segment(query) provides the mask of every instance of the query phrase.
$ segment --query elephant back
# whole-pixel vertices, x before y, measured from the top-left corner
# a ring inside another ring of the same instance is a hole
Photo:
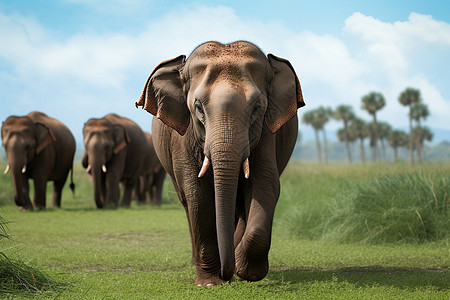
[[[75,139],[72,133],[68,127],[63,123],[55,119],[50,117],[44,113],[36,111],[31,112],[27,116],[35,123],[41,123],[45,125],[50,129],[51,129],[56,139],[56,141],[60,141],[64,143],[67,149],[68,150],[73,149],[73,153],[75,150]]]
[[[43,143],[46,145],[39,148],[35,149],[38,156],[32,161],[36,168],[47,166],[45,167],[53,166],[49,175],[49,180],[60,180],[66,177],[70,169],[72,168],[76,145],[75,139],[68,127],[61,122],[53,118],[52,118],[41,112],[34,111],[25,116],[35,124],[39,124],[46,127],[48,129],[48,133],[50,137],[48,140],[52,142]]]
[[[145,159],[146,137],[140,126],[133,121],[124,117],[114,114],[107,114],[104,118],[109,121],[112,125],[117,126],[121,126],[125,131],[129,139],[126,148],[126,159],[125,168],[123,176],[125,178],[137,178],[141,172],[143,164],[143,162]]]

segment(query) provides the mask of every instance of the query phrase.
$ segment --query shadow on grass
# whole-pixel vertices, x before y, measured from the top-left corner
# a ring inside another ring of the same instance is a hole
[[[349,267],[330,269],[282,269],[270,270],[266,278],[269,279],[268,285],[277,285],[281,283],[297,284],[319,282],[330,282],[332,281],[352,284],[358,287],[387,286],[400,289],[411,290],[423,287],[431,287],[440,290],[450,289],[450,268],[438,268],[434,269],[420,268],[368,266],[369,267]]]
[[[142,204],[137,204],[130,207],[125,207],[119,206],[117,207],[113,206],[109,206],[104,208],[88,207],[65,207],[58,209],[51,208],[47,210],[49,211],[56,210],[60,210],[72,212],[83,212],[102,211],[106,211],[129,210],[153,210],[174,211],[178,211],[183,210],[182,206],[180,205],[164,204],[160,205]]]

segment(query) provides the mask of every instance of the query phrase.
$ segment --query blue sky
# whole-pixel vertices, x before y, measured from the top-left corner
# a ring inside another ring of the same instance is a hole
[[[104,0],[99,1],[77,0],[34,0],[16,1],[0,0],[0,119],[4,120],[10,115],[24,115],[33,110],[43,111],[67,124],[76,137],[78,145],[82,147],[82,126],[90,117],[101,117],[112,111],[135,120],[145,131],[151,131],[151,116],[142,110],[136,110],[133,104],[139,97],[148,75],[160,61],[182,54],[188,54],[199,44],[208,40],[227,42],[244,39],[257,43],[265,53],[272,53],[289,59],[296,70],[301,82],[307,106],[299,111],[299,117],[304,112],[322,105],[334,108],[341,104],[353,105],[358,116],[370,121],[369,115],[360,109],[361,97],[371,91],[382,92],[388,103],[377,119],[389,122],[396,128],[407,130],[407,110],[398,103],[397,98],[401,91],[410,86],[420,89],[431,114],[424,124],[432,128],[435,133],[434,143],[450,139],[450,86],[450,2],[446,1],[184,1]],[[327,125],[331,138],[336,137],[332,132],[343,125],[334,120]],[[313,138],[312,129],[301,125],[305,140]]]

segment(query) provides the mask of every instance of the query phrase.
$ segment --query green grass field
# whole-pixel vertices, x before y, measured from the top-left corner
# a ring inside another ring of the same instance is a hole
[[[24,273],[40,271],[53,280],[53,284],[39,285],[40,277],[32,275],[32,284],[40,287],[28,291],[20,289],[13,292],[0,294],[0,298],[85,299],[359,299],[450,299],[450,165],[441,164],[412,167],[405,165],[354,165],[336,164],[325,166],[310,164],[292,163],[282,177],[282,191],[275,215],[269,273],[264,280],[254,283],[239,281],[210,288],[194,287],[195,271],[191,263],[191,247],[185,214],[169,181],[166,182],[162,207],[133,204],[131,208],[97,210],[94,203],[91,183],[81,167],[77,167],[74,175],[76,186],[75,196],[65,187],[62,208],[31,212],[20,212],[14,204],[10,175],[0,175],[0,215],[9,222],[7,226],[11,239],[0,239],[0,250],[12,261],[22,262],[32,268]]]

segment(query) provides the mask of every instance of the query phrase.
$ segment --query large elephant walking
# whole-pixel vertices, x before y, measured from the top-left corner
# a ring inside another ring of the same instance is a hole
[[[8,161],[5,174],[11,170],[12,179],[14,187],[15,203],[21,208],[31,210],[35,207],[41,209],[46,208],[46,188],[48,180],[53,182],[52,206],[61,206],[61,194],[69,172],[73,167],[73,161],[75,150],[75,140],[69,129],[59,121],[49,117],[43,113],[34,111],[25,116],[10,116],[3,122],[1,130],[2,141]],[[34,179],[34,206],[29,197],[29,179]],[[74,191],[72,176],[70,188]]]
[[[161,164],[156,154],[155,149],[153,143],[153,139],[151,134],[145,131],[146,141],[145,158],[143,164],[143,169],[138,181],[136,192],[138,200],[141,204],[146,202],[155,205],[160,205],[161,203],[163,186],[166,175],[166,171]]]
[[[142,163],[144,159],[145,145],[146,142],[144,133],[136,123],[126,118],[113,114],[108,114],[103,118],[97,119],[93,118],[88,120],[84,125],[83,131],[85,150],[82,159],[82,165],[92,176],[94,188],[94,195],[96,206],[102,208],[112,204],[118,207],[120,194],[119,182],[124,183],[124,191],[121,203],[122,206],[129,206],[131,201],[131,196],[132,190],[142,170]]]
[[[154,143],[158,157],[172,179],[180,199],[185,208],[191,233],[193,256],[197,274],[195,285],[214,285],[231,280],[234,274],[246,280],[255,281],[264,278],[268,271],[268,254],[271,242],[271,234],[274,211],[280,192],[279,177],[289,160],[295,144],[298,131],[297,108],[304,106],[300,84],[294,70],[289,61],[270,54],[266,57],[260,49],[251,43],[242,41],[229,44],[208,42],[197,47],[187,59],[184,55],[160,63],[150,75],[139,100],[136,104],[154,115],[152,129]]]

